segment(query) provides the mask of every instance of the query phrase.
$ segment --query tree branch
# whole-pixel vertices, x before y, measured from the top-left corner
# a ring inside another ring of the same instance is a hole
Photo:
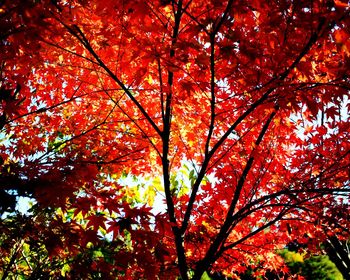
[[[206,173],[209,163],[212,157],[225,141],[229,136],[244,119],[252,113],[257,107],[265,102],[277,86],[275,86],[270,88],[256,101],[240,116],[237,119],[230,127],[221,137],[216,143],[204,159],[199,173],[197,179],[192,188],[192,191],[184,217],[181,228],[181,233],[186,231],[196,197],[199,187]],[[305,46],[290,66],[283,72],[279,75],[273,78],[263,86],[258,88],[260,89],[276,81],[283,81],[296,66],[300,61],[308,52],[318,39],[318,36],[324,24],[323,19],[319,24],[317,32],[313,33]]]
[[[232,216],[237,204],[247,176],[253,164],[254,160],[254,153],[256,149],[261,143],[263,138],[267,131],[269,126],[273,119],[276,114],[276,110],[270,114],[268,119],[264,125],[255,143],[255,147],[252,152],[250,156],[239,180],[237,184],[235,192],[228,211],[226,215],[225,221],[216,237],[213,242],[210,246],[204,258],[198,263],[195,274],[201,275],[205,270],[214,260],[213,259],[217,252],[220,246],[227,238],[229,234],[229,230],[232,223]]]
[[[57,19],[68,31],[71,34],[84,46],[95,59],[98,63],[100,67],[102,67],[108,74],[124,91],[131,100],[144,116],[160,137],[162,133],[159,128],[154,122],[143,107],[137,100],[126,86],[109,68],[101,59],[94,50],[85,35],[78,26],[74,25],[71,27],[66,24],[60,20]]]

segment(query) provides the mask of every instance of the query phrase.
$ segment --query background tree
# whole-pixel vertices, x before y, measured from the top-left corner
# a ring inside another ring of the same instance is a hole
[[[329,260],[328,256],[322,255],[324,256],[313,256],[306,260],[305,262],[305,266],[303,270],[303,274],[306,275],[308,279],[344,279],[334,263],[333,263]]]
[[[163,278],[200,279],[205,271],[219,271],[232,276],[246,269],[245,263],[263,264],[266,271],[283,265],[283,260],[273,252],[291,241],[311,237],[317,245],[330,232],[340,233],[350,220],[345,216],[336,224],[337,217],[349,211],[349,125],[347,116],[349,107],[349,5],[341,1],[208,1],[92,1],[28,1],[5,2],[1,3],[1,101],[3,133],[6,137],[0,153],[5,167],[14,161],[16,168],[13,172],[23,183],[24,193],[36,199],[38,208],[60,209],[63,219],[74,208],[70,222],[79,215],[82,235],[91,229],[97,237],[104,231],[117,233],[111,238],[122,239],[125,229],[131,236],[131,250],[125,253],[131,260],[124,273],[125,277],[151,278],[148,272]],[[156,264],[153,272],[141,268],[142,259]],[[3,191],[9,195],[21,185],[13,182],[13,187],[2,184]],[[156,198],[158,215],[150,211]],[[135,177],[134,184],[126,178]]]
[[[302,254],[284,249],[280,253],[284,259],[289,268],[291,273],[301,275],[307,279],[338,279],[340,280],[345,279],[340,272],[336,266],[329,258],[327,255],[316,255],[306,256],[306,252]]]

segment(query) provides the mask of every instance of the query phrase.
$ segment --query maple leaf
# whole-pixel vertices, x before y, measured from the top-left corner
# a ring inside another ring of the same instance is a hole
[[[107,228],[107,232],[112,232],[114,237],[114,238],[120,234],[120,226],[118,221],[114,220],[113,221],[109,221],[106,223],[110,226]]]
[[[97,215],[92,215],[87,217],[86,220],[88,221],[86,226],[87,228],[92,227],[94,231],[100,230],[99,229],[100,227],[104,229],[106,229],[105,220],[105,218],[102,214],[100,215],[95,214]]]

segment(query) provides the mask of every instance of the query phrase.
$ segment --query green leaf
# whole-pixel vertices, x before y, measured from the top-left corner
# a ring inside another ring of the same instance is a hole
[[[191,181],[194,175],[194,171],[195,173],[194,169],[192,169],[189,174],[189,178]]]
[[[211,277],[206,273],[208,272],[204,272],[202,276],[201,275],[201,280],[211,280]]]

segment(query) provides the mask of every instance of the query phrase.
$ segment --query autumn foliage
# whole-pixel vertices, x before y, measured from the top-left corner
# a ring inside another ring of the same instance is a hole
[[[3,280],[10,274],[21,273],[31,279],[63,277],[70,279],[175,279],[200,279],[203,273],[217,272],[235,278],[249,267],[258,268],[257,273],[288,271],[277,251],[292,241],[308,244],[312,251],[328,236],[336,234],[340,238],[349,238],[349,161],[350,17],[347,1],[335,0],[269,1],[129,0],[23,1],[1,1],[0,12],[0,49],[1,69],[0,109],[1,145],[0,210],[7,213],[1,220],[2,258],[0,262]],[[34,198],[32,211],[24,215],[14,211],[18,196]]]

